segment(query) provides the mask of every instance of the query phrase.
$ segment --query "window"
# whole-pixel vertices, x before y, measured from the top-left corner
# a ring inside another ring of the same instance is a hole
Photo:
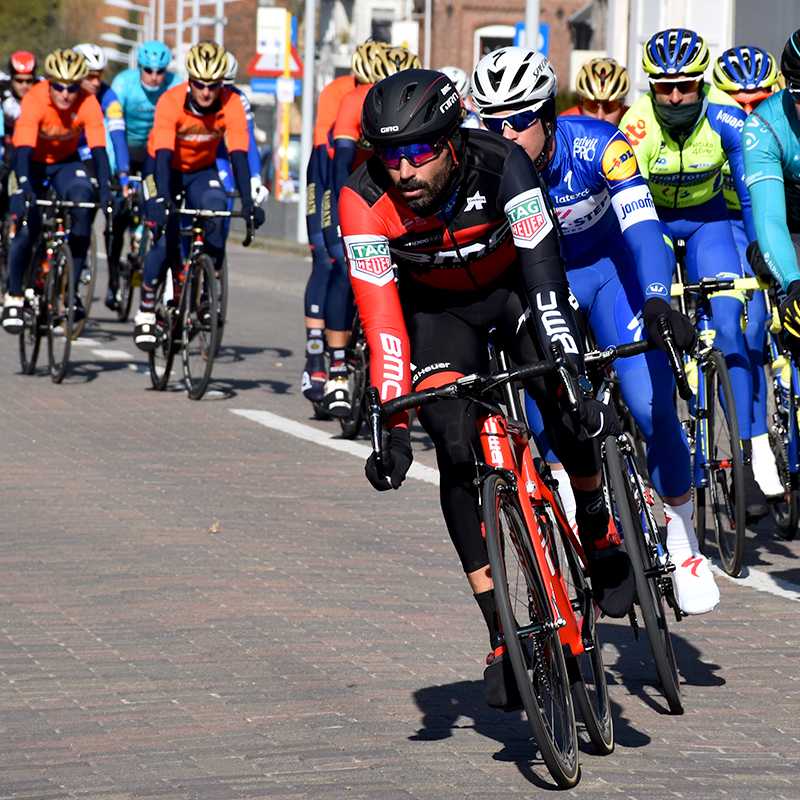
[[[514,45],[515,27],[508,25],[491,25],[476,29],[474,36],[474,59],[475,63],[488,53],[499,48]]]

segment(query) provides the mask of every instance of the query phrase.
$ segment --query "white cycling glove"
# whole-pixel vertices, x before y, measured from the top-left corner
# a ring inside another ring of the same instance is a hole
[[[269,197],[269,189],[265,186],[263,184],[259,176],[251,176],[251,193],[252,199],[255,205],[263,205]]]

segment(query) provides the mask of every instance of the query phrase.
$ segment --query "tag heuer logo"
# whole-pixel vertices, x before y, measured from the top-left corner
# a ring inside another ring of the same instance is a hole
[[[385,238],[379,238],[361,235],[345,237],[345,242],[350,271],[353,276],[378,285],[383,285],[393,280],[393,273],[391,257],[388,242]]]
[[[536,236],[548,223],[539,197],[532,197],[508,209],[507,213],[510,223],[514,239],[533,240]]]
[[[467,197],[467,201],[464,210],[466,212],[477,210],[478,211],[482,210],[486,203],[486,197],[482,195],[479,191],[476,191],[474,195]]]

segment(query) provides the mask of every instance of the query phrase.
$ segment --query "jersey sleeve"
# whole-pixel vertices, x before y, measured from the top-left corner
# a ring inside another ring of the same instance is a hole
[[[29,101],[22,101],[20,115],[15,123],[12,141],[15,148],[24,147],[35,148],[38,140],[39,128],[44,110],[43,104],[37,96],[33,96],[29,93]]]
[[[153,153],[159,150],[165,150],[174,151],[176,143],[176,131],[181,109],[178,99],[172,94],[167,92],[157,101],[154,117],[152,132]]]
[[[116,168],[119,173],[128,173],[130,167],[123,108],[117,95],[112,88],[108,88],[103,98],[102,106],[105,116],[106,126],[112,145],[114,153]]]
[[[636,156],[630,143],[619,130],[608,141],[600,156],[600,171],[610,195],[613,209],[619,223],[623,237],[633,257],[645,300],[655,297],[669,302],[669,288],[674,267],[674,255],[670,239],[664,235],[649,188],[640,172]]]
[[[361,137],[361,129],[360,125],[363,96],[355,90],[346,95],[336,116],[336,120],[333,127],[333,139],[347,139],[357,143]]]
[[[410,345],[394,274],[386,228],[380,217],[357,192],[345,186],[340,195],[341,230],[348,270],[361,322],[367,340],[370,356],[370,379],[379,391],[383,402],[411,391],[410,366]],[[407,414],[391,421],[394,425],[407,423]]]
[[[87,96],[83,100],[78,113],[78,118],[83,126],[88,147],[92,149],[99,147],[105,148],[106,140],[106,134],[103,113],[95,96]]]
[[[543,356],[548,357],[551,344],[560,344],[566,356],[582,370],[582,342],[577,323],[570,301],[571,295],[560,250],[554,214],[547,199],[547,192],[525,151],[515,145],[505,161],[498,194],[498,205],[507,218],[518,255],[524,285],[530,309],[530,318],[537,333],[537,344]]]
[[[240,97],[232,91],[224,103],[224,120],[226,145],[229,153],[237,151],[248,152],[249,145],[248,124],[244,106]]]
[[[761,252],[768,266],[785,291],[794,280],[800,280],[800,269],[788,226],[783,169],[783,150],[780,139],[770,123],[761,117],[756,110],[748,117],[743,130],[743,157],[746,183],[749,189],[756,235]]]
[[[745,112],[737,105],[719,105],[715,103],[709,103],[707,116],[713,130],[719,135],[721,144],[727,157],[735,190],[740,202],[743,220],[749,242],[756,238],[749,192],[744,179],[744,169],[742,139],[742,132],[747,116]]]

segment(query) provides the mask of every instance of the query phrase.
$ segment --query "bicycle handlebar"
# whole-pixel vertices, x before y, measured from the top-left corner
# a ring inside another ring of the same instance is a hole
[[[240,211],[224,211],[205,209],[200,209],[178,208],[176,210],[179,215],[186,216],[190,216],[194,218],[239,218],[245,220],[247,227],[246,236],[242,243],[243,247],[249,247],[254,237],[255,229],[255,223],[252,216],[246,216]]]
[[[743,277],[741,278],[705,278],[697,283],[674,283],[671,287],[671,296],[679,297],[688,292],[700,293],[705,296],[722,291],[742,291],[769,290],[769,283],[757,277]]]
[[[61,200],[54,200],[38,199],[35,200],[35,205],[45,207],[79,208],[94,209],[98,209],[101,207],[99,203],[92,202]]]

